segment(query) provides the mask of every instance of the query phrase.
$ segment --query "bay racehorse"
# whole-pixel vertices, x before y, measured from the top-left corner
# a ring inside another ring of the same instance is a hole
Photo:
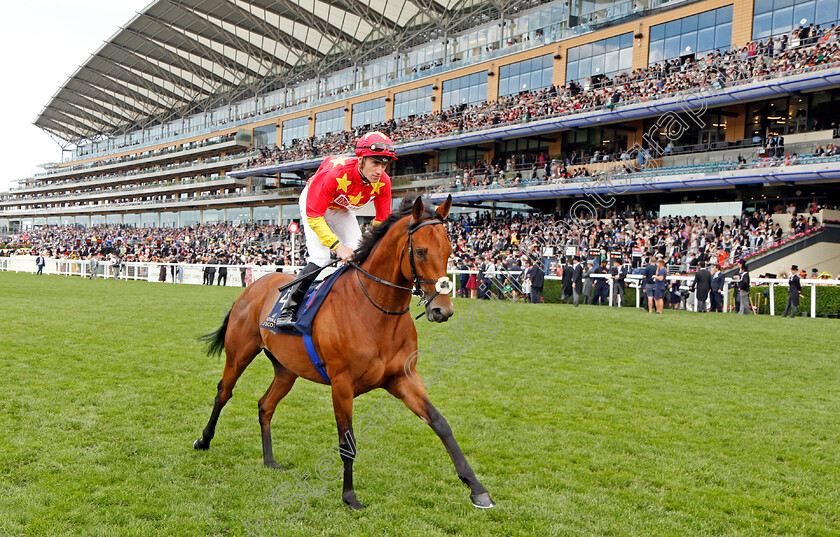
[[[472,504],[483,509],[493,507],[494,502],[467,462],[447,422],[429,400],[412,359],[418,348],[416,328],[408,310],[412,294],[420,294],[428,321],[444,322],[454,313],[445,269],[452,249],[443,224],[451,208],[451,196],[436,211],[426,207],[422,198],[407,197],[392,215],[366,235],[356,252],[353,265],[339,276],[316,316],[312,328],[312,340],[328,374],[339,440],[339,452],[344,465],[342,500],[354,509],[363,508],[354,491],[352,469],[356,444],[352,424],[353,398],[376,388],[384,388],[429,425],[442,441],[455,466],[459,478],[470,487]],[[289,282],[290,276],[277,273],[264,276],[248,287],[232,306],[219,329],[203,338],[209,343],[208,354],[226,353],[226,360],[211,416],[201,438],[194,442],[195,449],[208,450],[221,411],[231,396],[236,382],[246,368],[262,350],[274,367],[274,379],[258,406],[264,465],[281,470],[273,455],[270,425],[277,404],[290,390],[298,377],[322,384],[328,384],[310,360],[302,337],[274,332],[261,327],[260,322],[268,316],[279,295],[278,287]]]

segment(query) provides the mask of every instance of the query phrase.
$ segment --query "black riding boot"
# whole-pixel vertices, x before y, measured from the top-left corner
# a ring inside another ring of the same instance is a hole
[[[292,288],[284,306],[281,314],[276,320],[276,327],[280,329],[289,330],[294,330],[295,316],[298,307],[310,286],[322,269],[319,265],[309,262],[301,271],[297,277],[302,279]]]

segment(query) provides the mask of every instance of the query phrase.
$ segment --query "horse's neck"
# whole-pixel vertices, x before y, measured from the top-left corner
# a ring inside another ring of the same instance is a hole
[[[390,283],[409,289],[413,285],[402,273],[400,265],[402,257],[401,252],[406,246],[405,241],[400,239],[404,234],[401,230],[391,229],[378,243],[361,267],[370,274]],[[361,277],[364,287],[380,307],[394,311],[404,309],[410,301],[411,296],[408,291],[373,281],[365,277]],[[410,255],[406,250],[405,255]]]

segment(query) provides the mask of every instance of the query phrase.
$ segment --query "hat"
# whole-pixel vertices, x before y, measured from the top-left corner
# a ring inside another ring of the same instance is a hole
[[[799,269],[798,266],[794,264],[794,265],[791,266],[791,270],[796,271],[800,270]]]
[[[816,268],[812,268],[811,272],[814,273],[818,273],[818,269]]]

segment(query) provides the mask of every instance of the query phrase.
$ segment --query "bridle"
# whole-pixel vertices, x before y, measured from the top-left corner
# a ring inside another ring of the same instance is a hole
[[[448,277],[444,276],[435,281],[421,279],[416,269],[415,256],[413,245],[413,234],[423,226],[443,224],[441,219],[430,219],[413,226],[413,218],[409,221],[408,234],[408,240],[402,250],[400,257],[400,265],[401,267],[407,246],[409,253],[409,261],[412,274],[413,287],[401,286],[382,279],[366,271],[352,261],[347,263],[356,270],[357,282],[367,298],[378,310],[389,315],[401,315],[409,312],[410,306],[401,311],[389,311],[378,305],[369,294],[363,285],[359,277],[359,273],[378,283],[410,292],[413,295],[420,296],[419,306],[426,306],[438,296],[444,293],[448,295],[451,291],[451,286]],[[423,290],[420,284],[434,284],[436,292],[430,298]],[[415,318],[422,317],[422,313]]]

